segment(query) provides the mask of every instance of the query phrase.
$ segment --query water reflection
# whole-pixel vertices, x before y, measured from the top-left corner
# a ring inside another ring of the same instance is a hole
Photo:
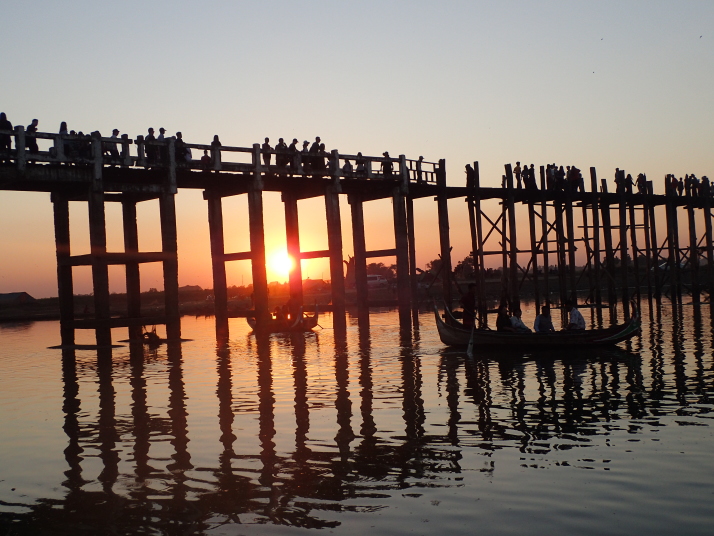
[[[544,457],[557,453],[560,467],[593,468],[598,464],[575,451],[606,446],[618,431],[637,438],[676,422],[666,421],[666,415],[677,415],[676,425],[709,412],[714,373],[714,322],[710,306],[662,305],[656,302],[646,317],[642,336],[618,348],[580,351],[575,355],[548,353],[485,353],[474,359],[439,346],[422,323],[422,331],[399,329],[398,317],[385,326],[359,322],[344,331],[220,340],[208,357],[179,344],[152,350],[133,344],[123,356],[108,350],[90,359],[77,357],[73,350],[62,350],[62,425],[68,443],[61,453],[63,498],[25,503],[26,512],[2,513],[3,519],[40,532],[50,527],[60,532],[78,524],[109,532],[175,532],[178,526],[204,534],[223,524],[260,523],[312,528],[338,528],[343,513],[380,511],[397,495],[417,498],[428,489],[456,487],[472,471],[490,479],[498,477],[497,453],[512,450],[526,469],[542,469],[549,463]],[[212,376],[208,393],[199,388],[205,376]],[[215,455],[205,448],[215,443]]]

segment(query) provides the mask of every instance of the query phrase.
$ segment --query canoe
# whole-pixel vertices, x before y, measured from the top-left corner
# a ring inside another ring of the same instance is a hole
[[[476,329],[471,330],[456,322],[449,316],[450,323],[445,322],[441,317],[438,308],[434,306],[437,329],[442,342],[449,346],[468,347],[471,340],[474,348],[484,347],[521,348],[529,349],[569,347],[587,347],[612,345],[630,339],[640,331],[640,319],[637,311],[628,322],[603,329],[558,331],[550,333],[527,333],[501,332],[493,330]]]
[[[270,319],[260,322],[254,317],[247,317],[247,322],[254,331],[265,333],[300,332],[310,331],[317,326],[319,314],[317,310],[312,316],[306,316],[302,314],[292,322],[285,319],[279,319],[272,317]]]

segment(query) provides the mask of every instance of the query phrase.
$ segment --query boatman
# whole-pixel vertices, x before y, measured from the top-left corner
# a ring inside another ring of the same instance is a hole
[[[468,328],[474,327],[476,312],[475,314],[477,301],[476,292],[476,283],[469,283],[467,293],[463,295],[460,301],[463,310],[462,319],[464,326]]]
[[[566,328],[568,330],[585,330],[586,328],[584,317],[582,315],[574,305],[573,300],[567,300],[565,304],[566,311],[569,313],[569,322]]]

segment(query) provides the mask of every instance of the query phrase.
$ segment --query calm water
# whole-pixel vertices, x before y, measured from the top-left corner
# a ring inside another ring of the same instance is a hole
[[[313,528],[336,534],[637,534],[712,534],[714,530],[714,430],[712,398],[714,391],[714,332],[710,309],[685,306],[676,314],[667,302],[651,316],[645,311],[642,336],[611,350],[535,356],[477,356],[476,361],[440,345],[429,313],[421,316],[421,328],[411,340],[400,337],[396,312],[373,314],[369,331],[350,321],[346,337],[336,337],[327,316],[319,333],[255,339],[242,318],[232,321],[230,347],[216,350],[213,319],[183,318],[183,335],[194,340],[176,348],[112,350],[111,359],[91,351],[66,352],[45,349],[60,341],[57,322],[0,326],[0,534],[299,534]]]

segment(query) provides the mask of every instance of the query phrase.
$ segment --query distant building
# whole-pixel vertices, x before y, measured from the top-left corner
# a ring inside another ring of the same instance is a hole
[[[20,305],[35,302],[35,298],[25,292],[15,292],[13,293],[8,293],[0,294],[0,306],[16,305]]]

